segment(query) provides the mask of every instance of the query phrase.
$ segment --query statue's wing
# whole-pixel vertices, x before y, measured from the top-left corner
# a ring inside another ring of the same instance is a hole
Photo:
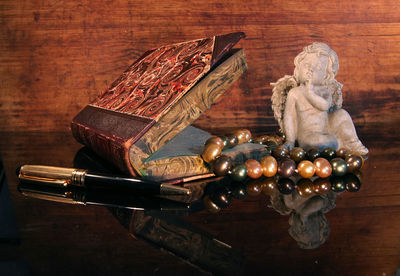
[[[283,118],[285,106],[285,104],[288,92],[293,88],[297,86],[297,83],[293,76],[285,75],[284,77],[280,79],[275,83],[271,83],[271,86],[273,86],[271,101],[272,101],[272,107],[274,114],[275,119],[277,120],[279,125],[282,130],[283,128]]]
[[[330,109],[330,111],[336,110],[342,108],[343,99],[342,96],[342,92],[341,90],[343,86],[342,84],[335,80],[334,79],[330,85],[330,88],[332,92],[332,105]]]
[[[341,90],[343,86],[342,84],[335,80],[334,81],[333,83],[334,87],[334,91],[332,96],[333,104],[336,108],[336,109],[340,109],[342,106],[343,101],[342,96],[342,92]]]

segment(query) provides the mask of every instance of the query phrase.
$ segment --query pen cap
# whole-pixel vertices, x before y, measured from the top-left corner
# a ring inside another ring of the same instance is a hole
[[[42,184],[53,186],[58,186],[65,187],[71,184],[78,186],[83,186],[84,178],[87,171],[73,168],[65,168],[49,166],[31,165],[23,165],[19,170],[19,174],[18,176],[20,180],[26,180],[34,182],[39,182]]]

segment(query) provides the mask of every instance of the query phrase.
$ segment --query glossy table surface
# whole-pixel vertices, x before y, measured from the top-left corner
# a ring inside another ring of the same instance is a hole
[[[206,275],[212,273],[242,274],[249,273],[268,273],[272,275],[312,274],[321,275],[394,275],[400,267],[400,153],[399,129],[396,124],[378,125],[366,125],[358,130],[359,135],[371,152],[362,170],[363,177],[361,189],[355,193],[345,192],[336,195],[336,207],[324,214],[330,226],[330,233],[326,241],[314,249],[302,249],[289,233],[289,215],[281,215],[272,208],[270,198],[266,194],[253,195],[249,194],[243,199],[233,199],[229,206],[217,213],[201,210],[179,217],[179,212],[173,214],[154,211],[137,211],[99,206],[72,205],[25,197],[18,192],[15,168],[22,164],[37,164],[72,167],[75,155],[82,146],[76,142],[68,132],[23,132],[1,133],[0,150],[6,172],[7,181],[19,231],[19,240],[0,239],[0,271],[24,271],[40,275],[70,275],[74,274],[107,275],[160,275],[181,274]]]

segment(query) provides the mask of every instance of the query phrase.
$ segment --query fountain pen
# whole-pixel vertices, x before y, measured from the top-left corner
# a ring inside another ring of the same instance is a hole
[[[122,190],[142,195],[180,196],[188,197],[192,194],[190,189],[174,185],[147,180],[133,178],[123,177],[94,173],[82,169],[55,167],[51,166],[31,165],[23,165],[17,169],[17,175],[21,181],[28,181],[31,183],[37,183],[41,185],[47,185],[55,187],[81,187],[89,189],[107,189]]]

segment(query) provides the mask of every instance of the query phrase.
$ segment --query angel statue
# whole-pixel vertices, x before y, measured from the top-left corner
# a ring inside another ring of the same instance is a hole
[[[321,150],[324,148],[329,147],[336,149],[343,148],[356,151],[364,155],[368,154],[368,149],[360,142],[350,115],[342,108],[342,94],[341,89],[343,85],[336,80],[335,77],[339,68],[339,63],[337,55],[329,46],[323,43],[314,42],[297,55],[294,61],[295,67],[293,76],[286,75],[275,83],[270,83],[273,87],[272,104],[272,108],[279,125],[286,137],[286,141],[285,145],[290,149],[294,147],[296,140],[299,146],[307,150],[311,148],[317,148]]]

